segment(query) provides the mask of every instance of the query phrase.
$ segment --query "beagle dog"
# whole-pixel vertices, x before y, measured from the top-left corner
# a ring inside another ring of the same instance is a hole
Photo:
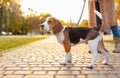
[[[99,31],[101,27],[101,25],[93,28],[87,27],[67,27],[63,26],[59,20],[53,17],[48,17],[44,23],[40,24],[41,29],[47,31],[52,31],[53,33],[56,37],[59,43],[60,43],[64,46],[65,52],[65,57],[64,61],[60,62],[60,64],[67,64],[70,60],[71,62],[71,52],[70,52],[72,44],[73,45],[75,45],[79,43],[84,43],[88,44],[89,47],[91,52],[92,52],[92,56],[93,56],[91,61],[90,64],[87,65],[88,68],[92,68],[92,67],[95,63],[96,59],[97,61],[98,53],[98,48],[105,56],[105,58],[103,62],[104,64],[108,64],[109,58],[109,52],[105,49],[102,39],[103,41],[101,34],[100,35]],[[103,19],[102,18],[102,15],[97,11],[94,12],[99,16],[99,18]]]

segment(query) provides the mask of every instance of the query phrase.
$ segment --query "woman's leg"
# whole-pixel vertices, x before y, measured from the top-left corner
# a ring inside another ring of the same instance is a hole
[[[115,48],[113,52],[120,53],[120,31],[118,27],[118,25],[114,25],[116,26],[111,26],[111,29],[114,37],[113,38],[115,42]]]

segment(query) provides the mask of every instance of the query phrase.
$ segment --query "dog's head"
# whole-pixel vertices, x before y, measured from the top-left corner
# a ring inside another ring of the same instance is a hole
[[[54,34],[61,31],[63,28],[63,27],[59,20],[53,17],[48,17],[44,23],[40,24],[40,28],[43,30],[47,31],[51,31],[52,30]]]

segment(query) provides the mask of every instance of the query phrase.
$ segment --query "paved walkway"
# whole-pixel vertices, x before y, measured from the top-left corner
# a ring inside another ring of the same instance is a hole
[[[100,56],[93,68],[94,69],[90,69],[85,67],[88,62],[89,64],[89,62],[91,58],[91,54],[89,53],[88,52],[88,46],[84,44],[80,44],[73,47],[71,51],[73,56],[72,57],[72,63],[70,63],[64,66],[65,65],[59,65],[59,61],[62,61],[64,58],[64,51],[63,46],[57,43],[56,39],[53,37],[51,37],[45,40],[34,42],[32,43],[18,48],[4,53],[2,57],[0,57],[0,78],[120,78],[120,53],[113,53],[111,52],[114,46],[114,45],[109,44],[105,44],[111,54],[110,61],[109,65],[102,65],[101,63],[103,59],[103,57],[100,53],[99,56]]]

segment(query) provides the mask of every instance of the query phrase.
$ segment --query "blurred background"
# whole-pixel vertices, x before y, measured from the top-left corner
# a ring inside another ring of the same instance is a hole
[[[84,2],[84,0],[0,0],[0,35],[34,35],[41,34],[43,35],[45,33],[49,34],[49,32],[46,32],[40,31],[39,24],[43,23],[48,16],[53,16],[57,18],[61,21],[63,25],[70,26],[75,26],[78,21],[79,18],[81,13]],[[88,4],[86,1],[85,7],[82,18],[79,24],[79,26],[88,26]],[[118,24],[120,23],[120,0],[115,0],[115,4],[117,16]]]

